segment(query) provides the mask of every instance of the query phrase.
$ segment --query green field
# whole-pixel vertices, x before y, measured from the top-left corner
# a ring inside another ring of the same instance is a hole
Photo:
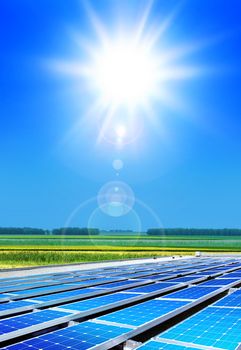
[[[149,257],[178,254],[192,254],[196,251],[217,252],[241,252],[241,237],[235,236],[164,236],[161,237],[143,235],[101,236],[81,236],[83,237],[71,236],[6,236],[2,235],[0,238],[0,267],[30,266],[35,265],[59,264],[119,259]]]

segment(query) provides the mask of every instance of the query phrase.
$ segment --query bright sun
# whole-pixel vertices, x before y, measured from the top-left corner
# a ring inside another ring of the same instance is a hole
[[[142,103],[150,98],[155,89],[155,85],[157,76],[157,71],[156,62],[154,58],[144,46],[138,46],[130,42],[124,42],[110,43],[109,46],[96,54],[93,64],[93,79],[94,85],[105,104],[109,105],[135,107]]]
[[[118,30],[114,28],[105,28],[104,24],[92,10],[88,9],[88,17],[93,26],[96,36],[96,40],[92,41],[77,34],[73,36],[76,44],[76,52],[82,55],[75,60],[53,60],[50,64],[52,69],[72,77],[78,83],[73,86],[80,86],[81,98],[91,97],[92,101],[86,115],[87,122],[92,122],[99,126],[97,141],[106,140],[115,136],[117,145],[129,143],[127,139],[135,140],[143,128],[141,123],[143,118],[148,119],[158,128],[163,126],[159,121],[160,113],[154,113],[156,105],[160,111],[161,105],[179,112],[183,107],[183,100],[176,95],[176,83],[203,74],[202,68],[185,63],[184,57],[199,49],[199,45],[186,44],[175,47],[163,44],[166,40],[160,40],[172,23],[176,15],[175,9],[157,25],[148,24],[152,1],[150,1],[140,18],[127,30],[123,24]],[[125,137],[114,131],[120,123],[126,128]]]

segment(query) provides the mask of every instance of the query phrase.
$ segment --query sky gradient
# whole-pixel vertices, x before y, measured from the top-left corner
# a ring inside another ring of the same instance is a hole
[[[96,196],[100,188],[109,181],[122,180],[131,187],[137,199],[133,212],[117,224],[127,229],[141,226],[143,230],[161,224],[165,227],[241,228],[241,16],[241,5],[239,0],[213,0],[159,1],[153,2],[148,21],[148,25],[161,23],[178,4],[177,14],[161,39],[161,47],[175,47],[192,43],[205,43],[182,60],[187,64],[206,67],[203,75],[169,85],[174,97],[183,102],[184,108],[173,108],[157,100],[152,106],[160,127],[156,127],[146,117],[141,135],[136,141],[120,150],[107,143],[96,144],[95,122],[84,123],[72,134],[73,126],[85,116],[93,100],[78,80],[57,74],[49,69],[48,62],[53,59],[82,59],[84,54],[73,38],[73,33],[77,33],[88,42],[96,42],[96,35],[86,9],[86,1],[46,0],[3,0],[0,4],[0,42],[1,46],[0,65],[0,165],[0,226],[34,227],[53,228],[67,225],[74,226],[99,225],[105,228],[112,228],[112,219],[98,216]],[[91,7],[110,33],[118,22],[130,26],[137,21],[147,5],[146,1],[91,0]],[[123,159],[124,166],[117,177],[112,165],[113,159]]]

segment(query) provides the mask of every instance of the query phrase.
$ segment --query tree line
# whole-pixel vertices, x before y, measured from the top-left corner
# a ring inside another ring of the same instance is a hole
[[[0,235],[98,235],[100,231],[96,228],[81,228],[77,227],[57,228],[52,230],[48,230],[36,228],[30,228],[26,227],[22,228],[8,227],[9,228],[4,227],[0,228]]]
[[[51,230],[36,228],[22,227],[24,228],[10,227],[0,227],[0,235],[77,235],[100,235],[100,230],[97,228],[81,228],[77,227],[57,228]],[[146,233],[151,236],[214,236],[241,236],[241,229],[230,229],[226,228],[222,229],[208,229],[186,228],[149,228]],[[110,233],[119,232],[131,232],[131,230],[112,230],[108,231],[101,231],[103,232],[112,232]]]
[[[147,235],[156,236],[209,236],[241,236],[241,229],[231,229],[227,228],[221,229],[208,229],[186,228],[152,228],[147,230]]]

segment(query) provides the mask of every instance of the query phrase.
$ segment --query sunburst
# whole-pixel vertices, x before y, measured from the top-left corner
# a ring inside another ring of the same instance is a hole
[[[75,51],[81,50],[82,59],[76,61],[59,59],[50,62],[52,68],[63,74],[69,75],[86,87],[86,93],[93,98],[90,109],[86,114],[98,119],[98,141],[114,139],[117,146],[128,143],[128,140],[135,140],[135,130],[139,130],[140,118],[159,120],[158,114],[153,113],[154,106],[162,104],[172,109],[180,107],[179,100],[174,91],[170,91],[169,82],[191,79],[204,73],[202,67],[195,65],[185,64],[185,57],[200,47],[196,45],[187,44],[177,47],[163,48],[161,44],[161,38],[163,38],[173,22],[177,13],[177,8],[158,25],[150,24],[151,12],[152,7],[150,2],[138,22],[133,24],[131,28],[125,29],[121,31],[114,28],[106,28],[94,12],[88,7],[87,12],[93,26],[96,37],[95,43],[77,35],[78,45]],[[120,130],[120,124],[125,133],[120,136],[116,130]]]

